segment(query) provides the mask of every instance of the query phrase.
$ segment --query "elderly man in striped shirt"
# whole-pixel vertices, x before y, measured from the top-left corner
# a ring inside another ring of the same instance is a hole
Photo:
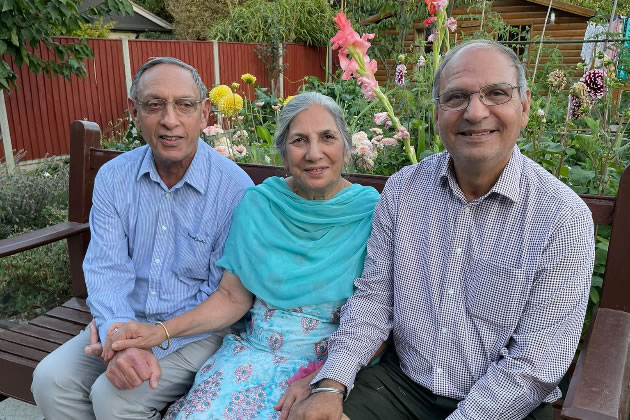
[[[521,63],[513,51],[492,41],[472,41],[454,48],[445,56],[436,74],[433,92],[436,101],[435,122],[447,151],[428,158],[391,176],[376,208],[363,274],[355,282],[355,292],[343,309],[339,330],[330,338],[327,361],[313,381],[319,390],[293,408],[290,419],[340,419],[344,394],[343,412],[353,420],[386,419],[551,419],[551,403],[562,395],[557,386],[570,364],[579,340],[589,293],[594,258],[593,227],[590,211],[577,195],[537,164],[522,155],[516,145],[520,130],[526,126],[530,107],[530,93]],[[360,370],[392,332],[393,343],[378,365]]]
[[[129,111],[148,145],[123,154],[105,164],[96,176],[90,218],[91,240],[83,265],[88,293],[88,304],[94,317],[101,343],[106,343],[113,323],[132,320],[159,323],[191,309],[203,301],[217,289],[223,271],[214,264],[220,258],[231,223],[232,211],[252,182],[238,166],[216,152],[199,138],[201,130],[206,126],[210,108],[206,88],[194,68],[174,58],[162,57],[147,62],[137,72],[130,90]],[[90,327],[47,356],[35,369],[32,390],[36,401],[47,420],[88,419],[160,419],[160,410],[188,390],[198,369],[221,346],[223,334],[217,333],[169,339],[151,351],[132,348],[118,352],[107,365],[97,357],[83,353],[90,340]]]

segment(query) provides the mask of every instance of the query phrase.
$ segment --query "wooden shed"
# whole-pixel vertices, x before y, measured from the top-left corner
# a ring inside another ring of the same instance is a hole
[[[495,0],[491,5],[490,9],[501,17],[505,23],[515,28],[516,32],[510,34],[507,40],[495,35],[498,41],[529,41],[541,35],[547,14],[549,4],[549,0]],[[572,40],[583,41],[589,18],[595,17],[596,12],[592,10],[559,1],[553,1],[544,36],[545,40],[566,41]],[[482,10],[473,8],[469,10],[465,7],[458,7],[456,2],[452,15],[458,22],[458,29],[455,34],[456,42],[462,39],[462,35],[471,35],[482,27]],[[562,52],[563,63],[568,66],[573,66],[581,61],[580,55],[582,47],[582,43],[566,43],[568,44],[546,45],[559,48]],[[414,22],[414,30],[409,33],[404,41],[406,49],[420,39],[426,40],[431,33],[422,21]],[[533,69],[539,44],[524,45],[514,48],[528,68]],[[381,83],[393,78],[393,70],[396,64],[394,60],[387,60],[386,64],[380,63],[376,76],[377,80]],[[391,14],[372,17],[361,23],[369,23],[391,18]],[[487,19],[487,14],[484,14],[484,28],[488,28]],[[386,32],[391,35],[398,33],[396,28]],[[543,54],[540,59],[540,63],[544,63],[547,57]],[[426,51],[432,50],[429,43]]]

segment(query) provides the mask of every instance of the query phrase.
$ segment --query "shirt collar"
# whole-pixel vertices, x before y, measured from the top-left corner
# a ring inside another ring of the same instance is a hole
[[[518,202],[520,181],[523,165],[523,157],[516,144],[513,149],[511,157],[499,178],[489,192],[479,199],[483,199],[493,193],[496,193],[506,197],[514,202]],[[441,186],[446,187],[447,185],[454,191],[461,191],[457,183],[453,165],[452,157],[446,152],[446,158],[442,159],[439,168],[439,178]]]
[[[177,189],[185,182],[202,194],[206,192],[208,175],[208,166],[204,163],[207,154],[209,153],[202,140],[198,138],[197,150],[193,159],[184,176],[172,189]],[[151,148],[147,145],[147,152],[144,157],[139,170],[137,180],[144,175],[148,173],[151,180],[158,183],[163,184],[155,166],[153,154]]]

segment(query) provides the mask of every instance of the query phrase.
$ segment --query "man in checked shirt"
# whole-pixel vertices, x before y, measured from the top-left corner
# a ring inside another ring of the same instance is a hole
[[[590,211],[577,195],[537,164],[522,155],[515,145],[521,129],[527,125],[531,96],[522,65],[513,51],[492,41],[472,41],[451,49],[438,68],[432,94],[436,100],[435,122],[447,151],[401,170],[388,180],[376,209],[363,274],[355,282],[356,290],[343,309],[339,330],[330,338],[327,361],[312,383],[318,387],[344,391],[348,395],[342,411],[353,420],[384,419],[552,419],[551,403],[562,395],[557,386],[572,360],[580,336],[589,293],[594,258],[593,227]],[[294,407],[290,419],[340,419],[344,394],[321,390]],[[378,365],[360,370],[392,331],[393,343]]]

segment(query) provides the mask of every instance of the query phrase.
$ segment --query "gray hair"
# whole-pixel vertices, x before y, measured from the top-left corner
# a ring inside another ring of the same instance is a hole
[[[478,46],[484,48],[492,48],[502,53],[510,59],[517,72],[517,83],[520,88],[521,101],[524,98],[528,88],[525,70],[520,60],[513,50],[493,40],[481,39],[476,40],[470,40],[456,46],[447,52],[436,71],[433,86],[432,95],[435,101],[439,95],[441,73],[452,58],[460,51],[470,46]]]
[[[129,95],[132,99],[137,100],[138,88],[142,75],[149,69],[157,65],[164,64],[171,64],[179,66],[188,70],[191,72],[193,80],[200,92],[200,99],[204,99],[208,96],[208,91],[196,69],[180,60],[172,57],[157,57],[146,62],[139,68],[134,77],[130,90]]]
[[[323,106],[332,116],[342,137],[344,144],[344,151],[348,152],[351,148],[352,144],[352,139],[342,111],[338,105],[332,98],[317,92],[306,92],[297,95],[288,103],[282,108],[276,124],[275,145],[285,162],[287,158],[287,153],[286,144],[289,127],[294,118],[301,112],[315,105]]]

